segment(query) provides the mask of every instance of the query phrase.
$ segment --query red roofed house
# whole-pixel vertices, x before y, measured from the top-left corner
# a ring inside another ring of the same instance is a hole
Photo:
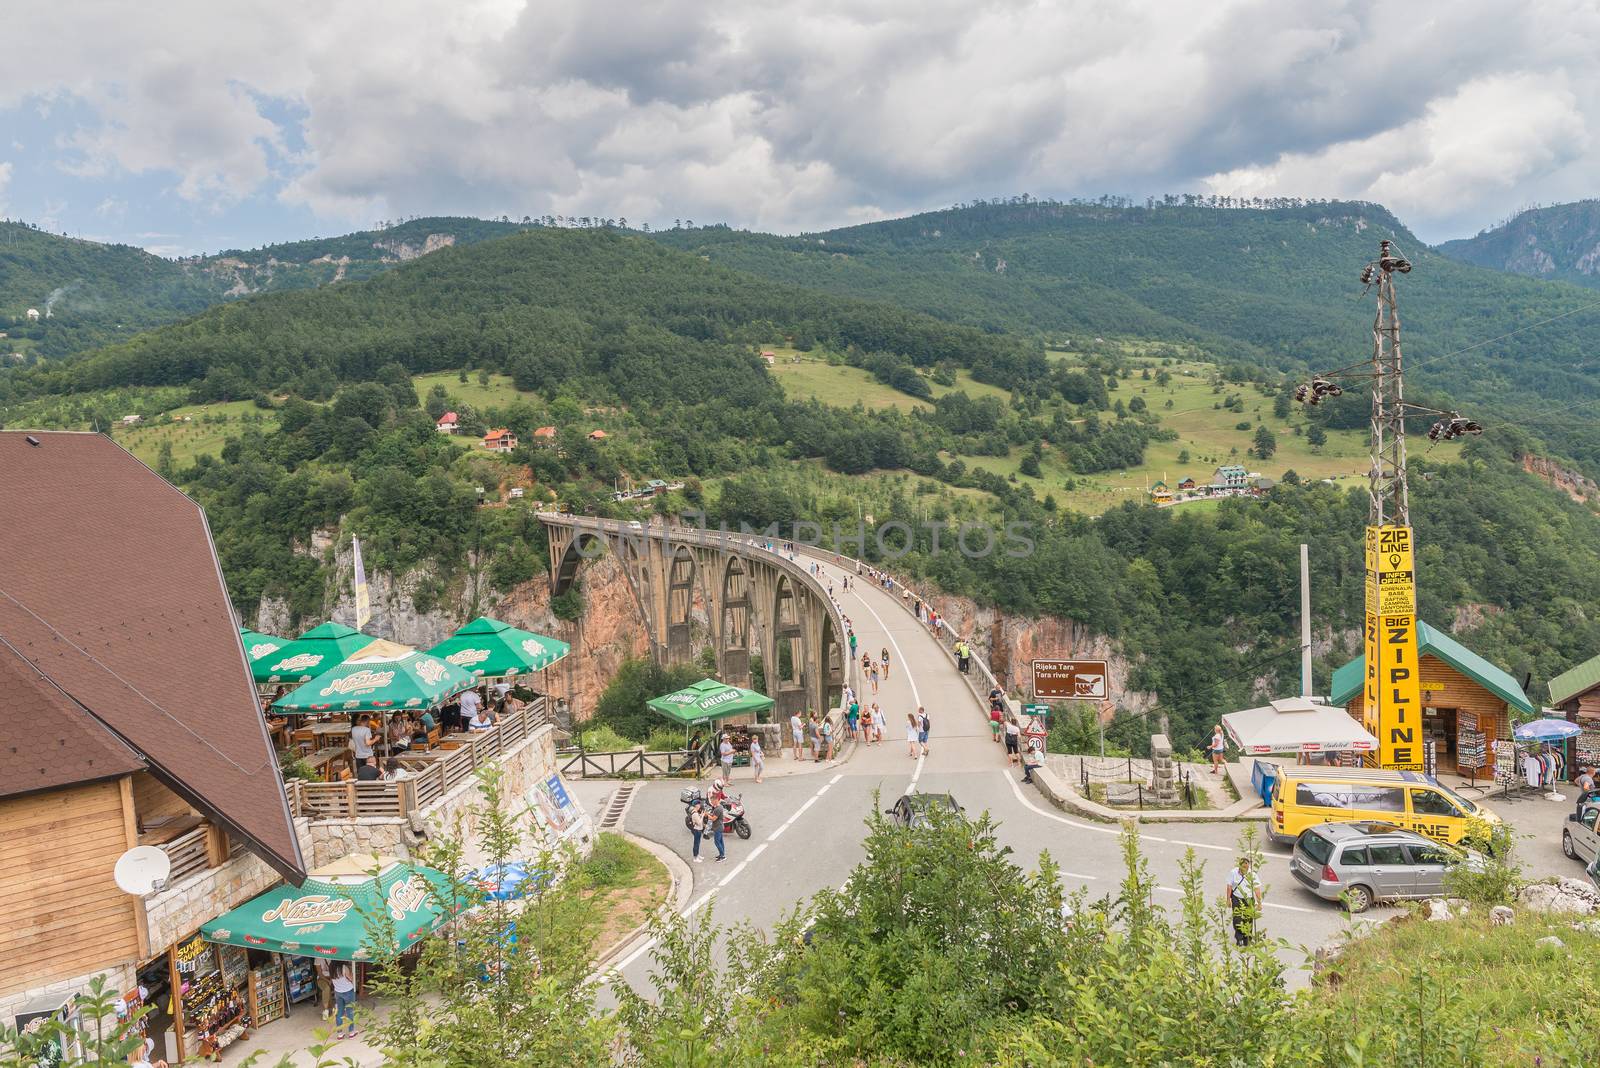
[[[509,452],[515,449],[518,443],[515,434],[507,429],[492,429],[483,437],[482,444],[486,449],[499,452]]]
[[[0,847],[0,890],[7,907],[0,933],[0,1020],[60,1006],[102,974],[117,995],[145,985],[157,1055],[174,1060],[199,1052],[185,1040],[178,946],[212,947],[195,939],[200,925],[286,877],[297,883],[306,875],[302,847],[204,516],[198,506],[107,437],[89,433],[0,431],[0,496],[8,505],[0,533]],[[171,862],[166,884],[144,898],[123,892],[112,877],[117,858],[136,844],[160,848]]]
[[[446,411],[437,419],[436,428],[440,433],[455,434],[458,429],[459,418],[457,413],[453,411]]]
[[[760,355],[764,362],[769,366],[773,366],[775,363],[776,356],[774,352],[770,351],[764,351],[760,353]]]
[[[606,432],[602,429],[596,429],[588,435],[589,439],[597,441],[605,440],[608,436]]]
[[[536,444],[545,445],[554,444],[557,436],[557,429],[553,426],[544,426],[536,429],[533,435]]]

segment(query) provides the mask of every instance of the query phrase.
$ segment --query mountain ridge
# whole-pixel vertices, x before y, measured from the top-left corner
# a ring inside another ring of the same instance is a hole
[[[1484,230],[1471,238],[1450,241],[1437,246],[1439,252],[1454,259],[1507,273],[1568,282],[1590,288],[1600,288],[1600,199],[1587,199],[1570,203],[1526,209],[1504,223]]]

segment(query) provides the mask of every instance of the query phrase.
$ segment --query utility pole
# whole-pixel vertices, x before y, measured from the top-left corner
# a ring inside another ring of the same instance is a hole
[[[1373,327],[1371,437],[1371,467],[1369,472],[1370,526],[1410,526],[1406,463],[1405,412],[1399,318],[1393,276],[1411,272],[1411,262],[1395,255],[1390,240],[1381,240],[1379,258],[1364,267],[1361,277],[1364,284],[1377,286],[1376,312]]]

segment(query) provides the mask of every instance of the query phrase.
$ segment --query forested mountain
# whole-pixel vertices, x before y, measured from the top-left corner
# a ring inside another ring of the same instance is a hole
[[[1566,281],[1592,288],[1600,288],[1600,200],[1590,199],[1577,202],[1525,210],[1506,222],[1483,231],[1473,237],[1446,242],[1437,247],[1439,252],[1453,259],[1501,271],[1539,278]]]
[[[109,245],[52,234],[21,223],[0,222],[0,327],[10,336],[0,343],[0,357],[15,351],[17,363],[64,356],[117,341],[145,329],[185,318],[220,302],[261,292],[314,287],[336,281],[361,279],[443,247],[503,236],[522,227],[517,223],[466,218],[423,218],[401,223],[382,229],[172,261],[128,245]],[[36,322],[25,315],[31,307],[41,314]]]
[[[1432,251],[1381,206],[1359,203],[1294,204],[1275,208],[1212,208],[1177,203],[1130,206],[1020,201],[970,206],[788,239],[713,228],[661,232],[655,238],[747,272],[828,291],[891,301],[988,330],[1035,331],[1068,336],[1124,335],[1196,342],[1218,359],[1296,371],[1341,368],[1366,358],[1373,311],[1358,280],[1362,265],[1375,257],[1379,238],[1390,237],[1416,267],[1401,283],[1401,310],[1412,388],[1438,407],[1462,405],[1479,417],[1522,423],[1594,473],[1600,465],[1600,356],[1591,342],[1600,326],[1594,294],[1574,286],[1513,277],[1458,262]]]
[[[1571,287],[1506,277],[1429,254],[1381,210],[1359,205],[1236,210],[1092,208],[1027,204],[971,209],[837,232],[822,246],[715,230],[671,233],[659,241],[610,229],[537,228],[469,245],[464,241],[363,280],[239,299],[100,350],[0,374],[0,414],[47,411],[60,397],[142,397],[147,421],[187,400],[251,414],[217,451],[158,457],[160,470],[206,506],[234,598],[247,615],[264,597],[282,599],[296,617],[319,618],[335,578],[324,560],[296,551],[331,526],[362,536],[370,566],[411,580],[418,609],[447,595],[470,568],[501,590],[540,572],[541,540],[520,508],[477,509],[474,486],[516,486],[585,511],[624,513],[609,499],[613,480],[661,477],[686,483],[663,507],[699,508],[729,522],[852,521],[863,509],[922,531],[900,568],[1014,612],[1062,615],[1118,640],[1136,664],[1134,685],[1157,692],[1180,744],[1196,744],[1214,715],[1293,675],[1294,545],[1312,542],[1320,633],[1351,652],[1358,628],[1363,495],[1324,485],[1281,484],[1266,501],[1226,501],[1213,513],[1118,506],[1095,519],[1067,513],[1044,491],[959,460],[1014,449],[1116,452],[1166,431],[1142,398],[1177,361],[1093,344],[1092,330],[1122,308],[1130,335],[1189,342],[1230,366],[1205,407],[1244,415],[1243,389],[1270,405],[1294,378],[1242,371],[1243,365],[1358,363],[1372,313],[1353,280],[1381,232],[1393,232],[1418,268],[1401,283],[1411,359],[1480,401],[1490,433],[1449,464],[1419,444],[1412,461],[1424,617],[1440,626],[1480,617],[1468,644],[1537,683],[1600,647],[1600,524],[1591,508],[1555,493],[1519,468],[1541,433],[1575,451],[1583,436],[1503,413],[1527,410],[1515,382],[1553,381],[1550,405],[1593,394],[1574,328],[1556,352],[1516,339],[1520,359],[1490,344],[1430,366],[1429,334],[1482,341],[1520,322],[1471,305],[1470,294],[1517,295],[1523,317],[1576,308]],[[786,396],[757,353],[768,346],[824,354],[922,401],[915,409],[799,402]],[[925,523],[967,520],[1029,523],[1035,551],[1023,557],[934,552]],[[504,458],[434,430],[434,417],[449,406],[475,427],[510,426],[524,443]],[[1316,410],[1332,426],[1361,423],[1365,410],[1355,395]],[[1047,357],[1044,339],[1097,351]],[[557,447],[534,446],[531,430],[557,426]],[[1465,323],[1448,323],[1429,300],[1448,301]],[[328,243],[302,250],[314,259],[344,252]],[[1462,372],[1482,360],[1483,381]],[[956,381],[990,390],[970,397]]]

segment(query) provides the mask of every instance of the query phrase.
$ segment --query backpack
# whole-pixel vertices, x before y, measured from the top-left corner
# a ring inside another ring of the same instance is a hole
[[[923,732],[931,732],[931,717],[927,714],[923,712],[920,728]]]

